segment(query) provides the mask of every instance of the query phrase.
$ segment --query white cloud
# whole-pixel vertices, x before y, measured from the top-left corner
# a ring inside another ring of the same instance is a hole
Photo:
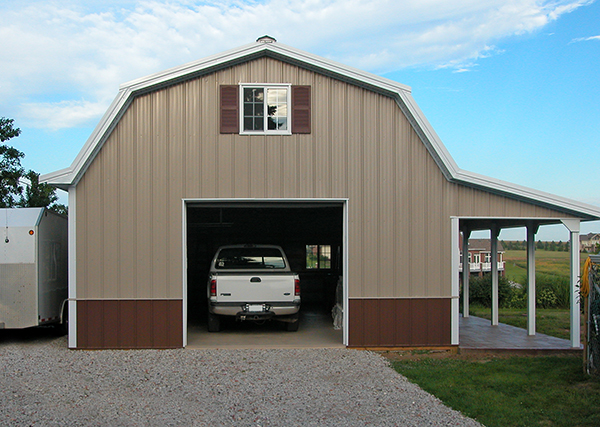
[[[53,103],[26,103],[22,105],[23,113],[26,124],[32,127],[46,128],[53,131],[70,127],[82,126],[99,117],[105,112],[108,103],[103,100],[98,102],[66,100]]]
[[[265,34],[273,35],[281,42],[360,68],[376,72],[384,72],[412,66],[448,67],[460,71],[470,70],[480,59],[499,52],[494,45],[505,37],[536,31],[558,17],[590,2],[586,0],[459,0],[452,2],[445,0],[319,0],[199,1],[81,2],[72,2],[8,1],[1,6],[0,38],[4,45],[0,66],[2,82],[0,86],[0,105],[6,115],[18,109],[28,121],[49,129],[75,126],[102,114],[121,83],[221,51],[248,43]]]
[[[596,36],[586,37],[581,38],[577,38],[572,40],[571,43],[573,43],[585,41],[598,40],[600,41],[600,35]]]

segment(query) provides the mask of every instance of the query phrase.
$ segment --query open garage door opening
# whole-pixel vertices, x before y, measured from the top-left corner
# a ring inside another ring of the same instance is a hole
[[[193,347],[251,347],[306,346],[313,347],[343,345],[341,309],[343,305],[344,229],[344,201],[313,202],[309,201],[290,202],[240,201],[217,202],[213,201],[186,201],[187,296],[187,344]],[[207,331],[208,306],[207,287],[210,263],[218,248],[225,245],[241,245],[276,245],[282,247],[287,257],[292,271],[299,274],[301,290],[300,326],[298,332],[286,332],[285,323],[274,321],[260,322],[237,322],[234,317],[222,319],[221,331],[212,334]],[[337,319],[331,314],[339,313]]]

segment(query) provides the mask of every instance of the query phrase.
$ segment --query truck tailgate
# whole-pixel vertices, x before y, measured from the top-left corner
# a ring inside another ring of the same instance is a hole
[[[232,302],[254,302],[258,303],[273,302],[291,302],[295,299],[294,292],[294,286],[295,274],[265,274],[264,272],[256,273],[217,275],[217,301],[221,303]]]

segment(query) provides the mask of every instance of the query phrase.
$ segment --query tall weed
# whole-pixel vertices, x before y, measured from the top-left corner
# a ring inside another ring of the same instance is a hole
[[[543,308],[568,308],[570,304],[570,279],[550,274],[538,273],[536,276],[536,298],[537,306]]]

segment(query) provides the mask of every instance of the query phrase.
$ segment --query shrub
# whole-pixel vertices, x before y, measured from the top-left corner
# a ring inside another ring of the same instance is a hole
[[[469,293],[470,303],[477,304],[487,307],[491,307],[491,281],[492,277],[491,274],[486,274],[480,277],[470,277],[469,284]],[[504,277],[499,277],[498,286],[499,307],[504,307],[511,298],[512,296],[512,289],[508,280]]]
[[[570,304],[570,286],[569,279],[562,277],[548,274],[538,273],[536,276],[536,305],[540,308],[569,308]],[[499,277],[498,289],[499,305],[500,308],[514,308],[521,309],[527,307],[527,287],[511,286],[510,281],[504,277]],[[470,303],[480,305],[484,307],[491,307],[491,274],[486,274],[481,277],[475,276],[471,276],[470,281]]]

